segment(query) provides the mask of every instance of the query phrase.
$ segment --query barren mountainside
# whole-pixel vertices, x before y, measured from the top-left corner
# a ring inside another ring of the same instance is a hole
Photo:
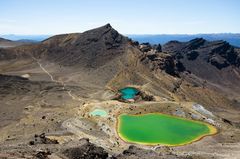
[[[208,41],[199,37],[187,42],[170,41],[164,45],[151,45],[147,43],[140,44],[120,34],[108,24],[101,27],[80,33],[57,35],[36,44],[31,44],[8,48],[0,48],[0,110],[1,114],[0,131],[0,157],[11,157],[28,156],[37,158],[44,157],[68,158],[74,159],[82,155],[82,158],[150,158],[194,158],[198,159],[212,157],[217,158],[228,157],[232,155],[239,155],[240,137],[240,50],[224,41]],[[116,131],[117,115],[122,113],[139,114],[144,113],[158,112],[210,123],[218,129],[218,133],[188,145],[177,147],[170,147],[158,145],[154,147],[128,143],[120,139]],[[139,98],[130,102],[119,100],[119,90],[125,87],[135,87],[140,91]],[[101,108],[108,111],[108,118],[95,117],[88,114],[92,111]],[[219,150],[218,154],[213,153],[215,149]],[[231,149],[226,154],[226,149]],[[208,115],[208,111],[214,115]]]

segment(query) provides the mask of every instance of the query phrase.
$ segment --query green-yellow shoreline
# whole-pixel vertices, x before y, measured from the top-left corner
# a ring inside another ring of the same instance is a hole
[[[153,146],[157,145],[168,146],[181,146],[193,143],[194,142],[201,140],[203,137],[210,136],[218,133],[217,129],[214,126],[204,122],[193,120],[185,118],[175,116],[161,113],[147,113],[145,114],[136,115],[126,114],[122,114],[118,115],[117,126],[117,132],[119,136],[124,142],[138,144]],[[155,142],[157,143],[151,142],[152,143],[145,142],[133,141],[129,141],[129,139],[123,135],[121,134],[120,129],[119,131],[121,125],[120,118],[122,115],[135,116],[151,115],[152,114],[156,115],[157,114],[173,118],[189,121],[194,122],[199,124],[203,124],[207,126],[209,130],[209,132],[208,134],[204,134],[199,136],[192,140],[187,142],[183,142],[180,144],[170,144]]]

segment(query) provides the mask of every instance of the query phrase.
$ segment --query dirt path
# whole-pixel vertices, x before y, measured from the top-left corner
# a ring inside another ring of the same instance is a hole
[[[51,81],[58,83],[62,85],[62,89],[67,91],[68,95],[74,100],[80,101],[84,101],[83,100],[72,94],[72,90],[67,90],[66,88],[66,84],[62,81],[54,79],[53,75],[47,71],[47,69],[43,67],[41,63],[36,58],[32,56],[32,58],[39,66],[43,72],[44,72],[50,77]]]

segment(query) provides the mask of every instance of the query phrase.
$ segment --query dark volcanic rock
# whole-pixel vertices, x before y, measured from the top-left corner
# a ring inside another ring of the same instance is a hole
[[[171,41],[167,43],[163,46],[163,50],[164,52],[175,53],[173,54],[179,53],[183,54],[193,50],[195,50],[203,46],[206,42],[207,41],[201,38],[197,38],[195,39],[194,39],[188,42]]]
[[[45,134],[46,133],[43,133],[39,135],[36,134],[34,137],[34,141],[30,141],[29,143],[30,145],[43,144],[56,144],[60,143],[56,140],[53,140],[46,137]]]
[[[123,153],[115,157],[120,158],[126,158],[130,157],[141,158],[154,158],[154,159],[159,157],[161,156],[156,153],[156,152],[149,150],[144,150],[132,145],[127,148],[129,149],[123,151]]]
[[[135,146],[131,145],[128,149],[123,151],[122,154],[117,155],[115,158],[120,159],[129,159],[127,158],[136,159],[185,159],[188,157],[181,157],[171,153],[168,148],[162,148],[161,153],[154,152],[153,150],[148,150],[139,148]]]
[[[181,52],[185,45],[185,43],[182,43],[178,41],[169,41],[169,42],[164,45],[163,44],[162,51],[165,52],[173,54],[181,53]]]
[[[155,100],[154,96],[153,96],[142,91],[139,91],[138,95],[141,97],[141,100],[146,101],[154,101]]]
[[[214,48],[211,52],[212,54],[216,54],[219,55],[226,60],[226,62],[232,65],[237,65],[237,59],[238,55],[234,50],[233,45],[232,47],[229,43],[225,42],[221,42],[223,43],[220,43],[218,47]]]
[[[186,71],[186,69],[182,62],[178,61],[177,61],[175,65],[176,69],[178,72],[182,72]]]
[[[176,60],[176,55],[170,52],[171,53],[166,53],[162,52],[162,47],[160,44],[151,46],[149,43],[142,43],[139,47],[140,51],[143,53],[140,57],[141,62],[146,65],[152,70],[162,70],[169,74],[173,76],[178,76],[179,78],[179,73],[185,70],[185,68],[182,64],[181,62]],[[180,44],[179,42],[173,41],[172,42],[174,47],[174,44]],[[171,46],[169,49],[171,50]]]
[[[218,56],[213,55],[209,60],[211,64],[218,68],[219,69],[225,68],[225,67],[229,66],[229,65],[226,59],[223,58]]]
[[[51,153],[50,151],[39,151],[35,156],[36,159],[48,159],[48,156],[52,154]]]
[[[178,76],[179,78],[179,73],[185,70],[185,68],[181,63],[181,62],[176,60],[174,56],[174,55],[163,53],[157,53],[159,54],[144,55],[141,60],[143,63],[149,66],[151,70],[162,70],[169,74],[173,76]]]
[[[239,85],[240,76],[239,78],[240,70],[240,53],[239,49],[232,46],[227,42],[223,41],[207,41],[201,38],[197,38],[192,40],[188,42],[171,41],[164,45],[163,46],[163,52],[170,54],[175,58],[175,64],[178,68],[182,68],[182,70],[186,70],[195,76],[204,80],[209,81],[209,83],[214,83],[213,87],[216,87],[215,83],[221,87],[226,87],[230,90],[227,90],[233,92],[238,92],[239,95],[240,83]],[[176,63],[181,62],[178,64]],[[169,71],[172,72],[172,70]]]
[[[199,55],[200,54],[196,51],[191,51],[186,54],[188,60],[195,60]]]
[[[162,52],[162,49],[161,44],[158,44],[156,48],[157,53],[158,52]]]
[[[156,44],[158,45],[153,45],[153,49],[156,50],[157,53],[162,52],[162,48],[161,44]]]
[[[228,43],[224,41],[217,41],[209,42],[201,38],[197,38],[188,42],[184,42],[172,41],[169,42],[163,46],[163,51],[172,54],[178,59],[180,60],[186,57],[187,60],[196,60],[200,55],[204,61],[210,63],[217,68],[220,69],[227,67],[231,65],[239,67],[239,53],[235,50],[233,46],[232,46]]]
[[[135,46],[139,46],[139,42],[138,41],[134,41],[131,39],[129,39],[131,45]]]
[[[228,125],[233,125],[231,121],[227,119],[223,118],[222,117],[222,121],[225,123],[230,124]]]
[[[187,44],[184,48],[184,49],[187,53],[188,51],[197,49],[204,45],[206,42],[206,40],[202,38],[198,38],[191,40],[188,42],[187,43]]]
[[[160,67],[161,69],[167,71],[165,72],[171,75],[177,75],[176,69],[175,68],[175,64],[174,57],[172,56],[166,56],[165,61],[164,59],[164,64],[163,62],[161,66],[160,64]]]
[[[235,50],[233,46],[232,46],[228,43],[224,41],[217,41],[213,42],[209,42],[208,45],[205,46],[204,50],[200,51],[202,52],[204,51],[207,57],[203,58],[212,64],[214,66],[219,69],[225,68],[231,65],[234,66],[238,67],[238,54]]]
[[[88,141],[87,139],[86,142],[86,143],[78,147],[73,148],[69,148],[62,153],[71,159],[104,159],[108,158],[108,153],[101,147],[96,146]]]
[[[107,37],[105,37],[105,43],[107,47],[107,49],[111,49],[119,47],[122,41],[123,37],[123,36],[120,35],[116,30],[112,30],[111,32],[111,36]],[[112,29],[110,24],[108,24],[105,26],[107,30],[107,28],[108,28]]]

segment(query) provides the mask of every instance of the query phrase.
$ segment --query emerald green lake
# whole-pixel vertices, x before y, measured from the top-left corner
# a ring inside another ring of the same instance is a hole
[[[207,135],[211,135],[217,132],[216,128],[206,123],[186,119],[158,113],[150,113],[152,114],[138,115],[131,115],[123,114],[118,117],[118,131],[119,135],[124,141],[134,143],[145,144],[150,145],[154,145],[158,144],[172,146],[183,145],[198,140]]]
[[[127,87],[125,88],[124,88],[120,90],[121,96],[121,98],[125,100],[129,99],[133,99],[139,92],[136,88],[131,87]]]

